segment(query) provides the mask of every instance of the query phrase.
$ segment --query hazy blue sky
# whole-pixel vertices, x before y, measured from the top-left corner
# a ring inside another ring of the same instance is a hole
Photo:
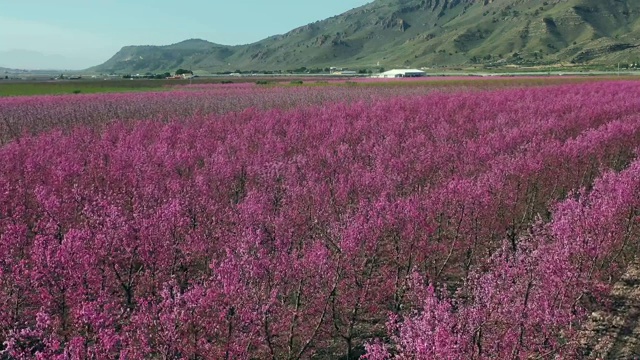
[[[332,16],[367,3],[372,0],[237,0],[233,1],[209,0],[33,0],[0,0],[0,66],[18,68],[60,68],[62,64],[69,64],[64,68],[79,69],[99,64],[107,60],[124,45],[165,45],[191,38],[200,38],[218,43],[233,45],[253,42],[271,35],[284,33],[296,27]]]

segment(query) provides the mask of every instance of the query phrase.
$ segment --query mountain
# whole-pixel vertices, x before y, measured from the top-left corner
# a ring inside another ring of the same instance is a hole
[[[262,70],[282,70],[300,68],[322,68],[332,66],[359,68],[380,66],[385,68],[475,64],[552,64],[561,62],[592,63],[640,62],[640,1],[634,0],[378,0],[333,17],[297,28],[285,34],[273,36],[252,44],[233,46],[221,45],[194,39],[167,46],[127,46],[108,61],[90,70],[102,72],[130,73],[172,71],[178,68],[209,71]]]

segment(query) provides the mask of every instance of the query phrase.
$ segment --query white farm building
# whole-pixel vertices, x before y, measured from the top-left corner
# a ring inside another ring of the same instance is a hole
[[[415,69],[393,69],[373,76],[379,78],[394,78],[415,77],[422,77],[427,74],[423,71]]]

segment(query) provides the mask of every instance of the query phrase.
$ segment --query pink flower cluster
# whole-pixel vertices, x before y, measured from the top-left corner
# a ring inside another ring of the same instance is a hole
[[[402,319],[395,314],[391,316],[388,325],[391,343],[384,343],[379,340],[367,345],[367,359],[413,358],[426,359],[478,359],[511,358],[528,359],[535,357],[583,358],[585,349],[580,349],[575,329],[583,318],[591,299],[596,299],[607,292],[613,278],[620,275],[620,267],[634,260],[637,252],[640,224],[637,217],[640,207],[640,160],[636,160],[630,167],[619,173],[610,171],[597,180],[590,190],[582,189],[554,206],[552,219],[546,223],[535,223],[527,234],[518,239],[517,248],[507,243],[487,261],[484,266],[473,271],[466,283],[452,295],[445,289],[437,292],[432,285],[426,285],[424,276],[414,273],[412,294],[420,305],[419,310]]]
[[[154,92],[66,95],[21,97],[8,97],[0,98],[0,145],[25,135],[32,135],[53,130],[64,130],[79,126],[100,127],[115,121],[135,120],[177,121],[193,116],[202,116],[212,114],[221,114],[253,108],[258,109],[290,109],[302,106],[318,105],[333,102],[345,102],[359,100],[380,100],[395,96],[423,95],[434,90],[427,88],[383,88],[375,89],[360,87],[271,87],[257,86],[251,83],[243,84],[219,84],[184,86],[172,90]]]
[[[162,112],[170,93],[140,94],[131,102],[123,95],[87,96],[75,104],[93,120],[84,121],[66,97],[2,100],[14,120],[30,104],[40,104],[27,129],[52,113],[73,112],[69,124],[58,123],[39,135],[18,137],[0,148],[0,354],[12,359],[157,358],[333,358],[358,356],[373,338],[387,339],[369,347],[369,357],[468,358],[524,357],[572,349],[571,338],[585,299],[627,259],[637,214],[637,166],[633,149],[640,146],[640,85],[630,81],[585,85],[396,97],[370,90],[345,102],[325,103],[343,96],[343,89],[328,89],[308,106],[290,90],[257,96],[251,91],[236,109],[229,99],[224,110],[193,111],[184,116]],[[211,94],[197,91],[172,95],[194,104]],[[260,109],[246,104],[267,99],[274,103]],[[139,99],[149,99],[148,110],[135,114],[140,107]]]

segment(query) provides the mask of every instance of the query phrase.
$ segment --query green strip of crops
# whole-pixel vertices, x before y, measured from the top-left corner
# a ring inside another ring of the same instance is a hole
[[[63,82],[59,83],[51,82],[0,82],[0,96],[19,96],[42,95],[76,94],[87,93],[126,92],[131,91],[157,91],[165,89],[161,86],[151,86],[148,84],[133,84],[136,82],[107,82],[103,83],[95,82],[82,82]]]
[[[444,77],[435,79],[426,78],[418,79],[381,79],[377,81],[369,81],[347,80],[342,82],[320,81],[308,81],[301,84],[285,83],[283,82],[275,84],[281,86],[308,86],[312,87],[319,86],[353,86],[376,87],[395,87],[416,86],[440,88],[458,87],[483,88],[522,86],[536,86],[587,83],[598,81],[631,80],[637,81],[639,77],[625,76],[568,76],[564,77],[556,76],[549,77],[505,76],[497,77],[486,77],[482,78],[476,77],[454,77],[448,78]]]
[[[291,87],[300,86],[310,87],[337,86],[392,87],[403,86],[420,86],[440,88],[487,88],[519,86],[540,86],[612,80],[638,80],[638,77],[622,76],[604,76],[560,77],[556,76],[548,77],[504,77],[468,78],[458,77],[430,79],[428,78],[422,79],[379,81],[360,81],[356,80],[334,81],[328,78],[316,79],[290,79],[284,80],[280,78],[264,79],[257,81],[253,78],[239,79],[233,80],[240,82],[255,82],[260,86],[274,87],[279,86]],[[224,79],[199,79],[195,81],[157,80],[132,80],[103,80],[59,81],[0,81],[0,97],[9,96],[52,95],[144,91],[161,91],[175,89],[188,84],[212,84],[223,83]]]

